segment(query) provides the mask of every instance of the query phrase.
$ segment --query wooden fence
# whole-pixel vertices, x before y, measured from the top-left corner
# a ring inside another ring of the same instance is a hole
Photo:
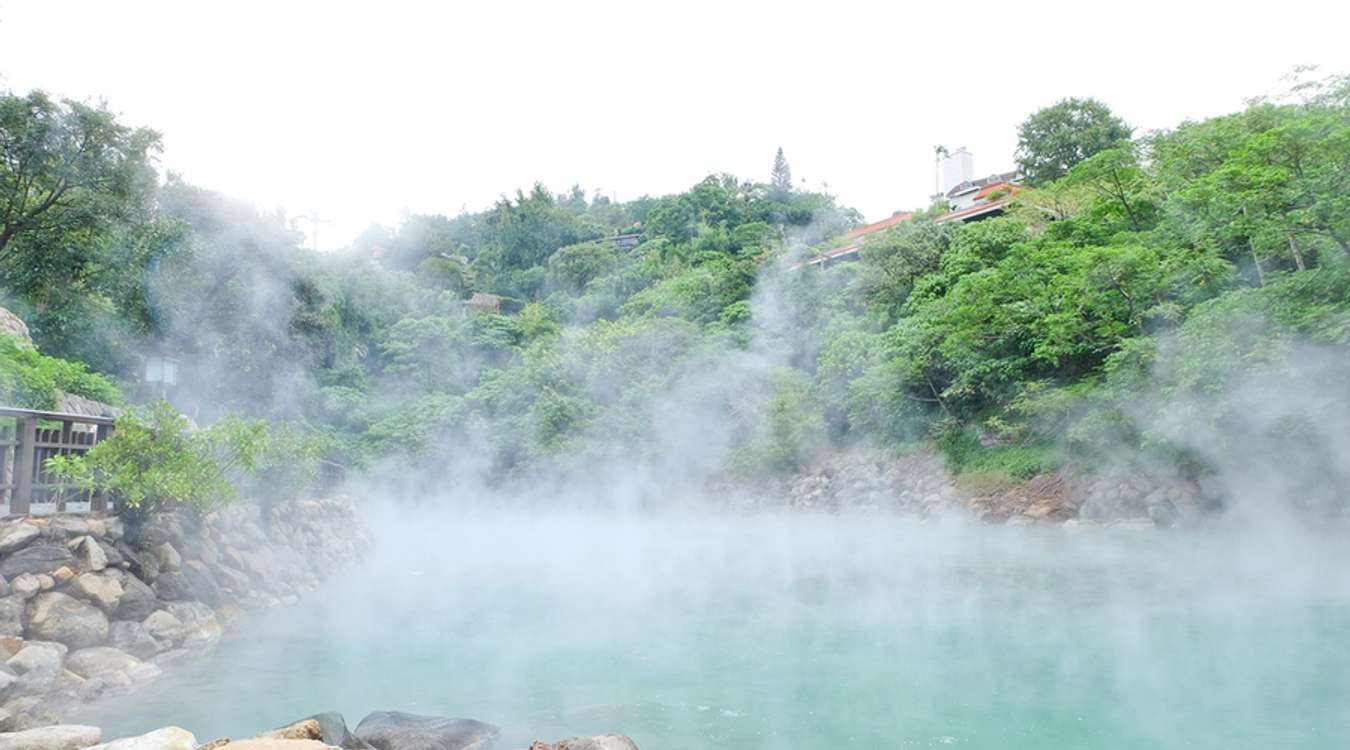
[[[0,515],[19,515],[33,513],[65,511],[96,511],[106,509],[108,500],[100,493],[92,493],[64,485],[45,469],[46,461],[54,456],[86,453],[95,443],[112,435],[113,422],[110,418],[0,407]]]
[[[95,444],[113,435],[113,419],[101,417],[0,407],[0,516],[71,512],[89,512],[105,510],[111,505],[104,493],[85,491],[62,482],[45,469],[47,460],[55,456],[87,453]],[[319,497],[331,496],[345,480],[345,466],[326,460],[320,462],[312,493]]]

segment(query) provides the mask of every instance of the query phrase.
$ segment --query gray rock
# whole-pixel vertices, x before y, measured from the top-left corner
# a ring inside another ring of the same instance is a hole
[[[8,698],[39,696],[46,696],[60,688],[58,681],[61,675],[60,671],[52,671],[44,669],[37,669],[20,674],[17,680],[5,691]]]
[[[108,641],[109,645],[143,660],[153,658],[159,649],[157,642],[140,622],[126,621],[115,621],[110,624]]]
[[[114,615],[118,619],[131,620],[142,621],[159,607],[155,592],[139,578],[129,575],[122,582],[123,592]]]
[[[91,747],[86,750],[193,750],[198,746],[195,736],[186,730],[178,727],[166,727],[143,735],[121,739]]]
[[[73,567],[75,563],[73,555],[64,545],[48,544],[36,544],[20,550],[0,561],[0,576],[10,579],[25,573],[37,575],[51,573],[62,567]]]
[[[125,525],[122,519],[117,517],[108,517],[103,520],[107,537],[115,542],[121,540],[125,534]]]
[[[159,557],[153,550],[143,550],[139,551],[131,550],[127,556],[132,560],[132,571],[144,581],[152,582],[160,575]]]
[[[143,621],[143,625],[148,633],[157,640],[172,643],[180,642],[184,636],[184,625],[176,616],[165,610],[160,610],[152,613]]]
[[[7,581],[2,577],[0,577],[0,597],[10,596],[11,591],[10,587]]]
[[[160,572],[170,572],[180,570],[182,563],[182,559],[180,555],[171,543],[166,542],[156,547],[156,554],[158,558]]]
[[[77,650],[68,655],[65,665],[66,669],[81,677],[88,678],[95,677],[108,672],[124,672],[137,666],[141,663],[139,659],[115,648],[100,646]]]
[[[36,526],[17,519],[0,527],[0,554],[6,554],[26,546],[40,535],[40,529]]]
[[[125,557],[115,544],[103,539],[95,539],[103,553],[108,567],[120,567],[126,562]]]
[[[222,592],[210,572],[201,561],[191,560],[184,564],[181,570],[182,575],[186,578],[197,599],[216,607],[223,602]]]
[[[182,647],[194,649],[204,648],[218,641],[223,634],[223,630],[210,607],[200,602],[176,602],[168,605],[168,611],[182,623]]]
[[[1171,501],[1165,499],[1160,502],[1149,506],[1147,512],[1148,517],[1159,527],[1170,527],[1176,524],[1179,515],[1175,506]]]
[[[162,670],[157,664],[146,662],[128,671],[129,678],[136,684],[141,684],[156,679],[162,674]]]
[[[103,548],[93,536],[83,536],[73,541],[72,549],[77,560],[86,571],[100,571],[108,566],[108,557]]]
[[[541,748],[542,743],[537,743],[532,746],[532,750],[593,750],[638,750],[636,744],[629,738],[623,735],[611,734],[588,737],[575,737],[564,739],[550,745],[545,745]]]
[[[38,595],[27,607],[27,631],[30,636],[38,639],[61,642],[73,648],[82,648],[100,644],[107,638],[109,626],[107,618],[98,608],[62,593],[49,592]]]
[[[111,612],[115,611],[124,592],[122,585],[113,576],[101,573],[84,573],[75,577],[71,583],[70,591],[81,598],[92,602],[105,612]]]
[[[30,598],[41,590],[41,584],[37,576],[25,573],[15,577],[10,581],[11,594],[26,599]]]
[[[378,750],[483,750],[491,746],[500,733],[498,727],[471,719],[425,716],[393,711],[374,712],[361,721],[355,732],[355,736]]]
[[[0,664],[0,694],[3,694],[5,690],[19,680],[19,674],[14,669],[5,664]]]
[[[79,750],[98,743],[102,737],[102,731],[96,727],[77,725],[53,725],[0,735],[0,750]]]
[[[61,536],[70,537],[90,534],[90,528],[86,519],[76,515],[55,515],[48,518],[48,527],[55,533]]]
[[[152,585],[152,588],[158,597],[166,601],[183,601],[195,599],[196,594],[187,576],[180,572],[172,571],[170,572],[161,572]]]
[[[19,651],[7,661],[6,665],[20,675],[34,671],[44,671],[54,673],[60,670],[63,661],[67,652],[67,647],[63,644],[59,643],[36,641],[27,641]]]
[[[314,720],[320,728],[320,740],[326,744],[347,750],[372,750],[372,746],[354,735],[349,730],[342,715],[336,712],[328,712],[307,717],[301,721]]]
[[[25,599],[16,595],[0,598],[0,635],[7,636],[15,636],[22,635],[24,627]]]

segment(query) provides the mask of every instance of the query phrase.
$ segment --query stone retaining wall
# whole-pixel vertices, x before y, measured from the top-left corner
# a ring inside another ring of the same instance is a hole
[[[951,475],[937,451],[927,448],[899,457],[864,449],[827,456],[788,478],[739,488],[761,506],[788,505],[793,508],[833,511],[885,511],[925,517],[947,513],[966,514],[984,523],[1019,525],[1054,523],[1082,526],[1091,525],[1169,526],[1195,522],[1222,508],[1221,493],[1203,483],[1138,467],[1088,474],[1066,469],[1019,481],[1004,481],[985,487],[976,479]]]
[[[317,586],[321,579],[361,555],[368,544],[351,503],[344,499],[290,501],[264,510],[254,503],[241,503],[198,518],[186,513],[165,512],[134,520],[111,515],[58,515],[0,520],[0,732],[50,724],[61,704],[123,691],[159,676],[162,664],[187,651],[209,647],[221,637],[223,626],[247,610],[297,602],[300,594]]]

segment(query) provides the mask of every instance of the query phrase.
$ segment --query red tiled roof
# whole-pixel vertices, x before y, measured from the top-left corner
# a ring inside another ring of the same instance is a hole
[[[976,195],[976,201],[984,198],[993,193],[1001,190],[1005,190],[1011,193],[1016,191],[1018,187],[1007,181],[1003,181],[984,186]]]
[[[1009,198],[1006,197],[995,201],[977,204],[961,210],[954,211],[934,219],[937,224],[968,219],[999,209],[1008,202]]]
[[[903,211],[897,211],[896,213],[884,220],[853,229],[848,232],[846,236],[851,239],[864,236],[893,227],[908,220],[913,217],[913,212]]]

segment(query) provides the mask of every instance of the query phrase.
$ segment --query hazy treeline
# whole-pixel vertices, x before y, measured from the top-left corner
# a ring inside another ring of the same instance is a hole
[[[558,195],[536,185],[476,214],[408,217],[398,229],[372,228],[341,252],[313,253],[284,218],[154,172],[155,133],[125,127],[105,110],[31,94],[0,100],[5,155],[0,284],[4,304],[26,319],[43,354],[82,363],[132,393],[141,354],[157,348],[180,356],[185,374],[175,403],[204,422],[230,411],[284,417],[328,436],[333,454],[355,464],[460,462],[461,469],[489,477],[594,466],[598,458],[633,461],[686,473],[792,469],[821,449],[863,441],[889,446],[935,438],[954,467],[1028,476],[1070,460],[1096,463],[1149,453],[1186,472],[1205,471],[1235,454],[1214,448],[1236,434],[1265,433],[1318,465],[1333,465],[1350,408],[1343,377],[1350,334],[1350,88],[1337,78],[1234,114],[1118,141],[1119,126],[1096,129],[1112,140],[1074,150],[1049,110],[1027,121],[1021,158],[1037,170],[1007,216],[963,226],[915,220],[867,241],[859,263],[793,269],[805,254],[861,220],[827,195],[794,190],[781,152],[766,184],[714,174],[681,194],[619,203],[575,189]],[[477,291],[501,295],[510,314],[466,314],[462,302]],[[1266,377],[1276,386],[1256,397],[1272,408],[1254,423],[1245,396]],[[628,250],[608,238],[636,231],[642,241]]]

